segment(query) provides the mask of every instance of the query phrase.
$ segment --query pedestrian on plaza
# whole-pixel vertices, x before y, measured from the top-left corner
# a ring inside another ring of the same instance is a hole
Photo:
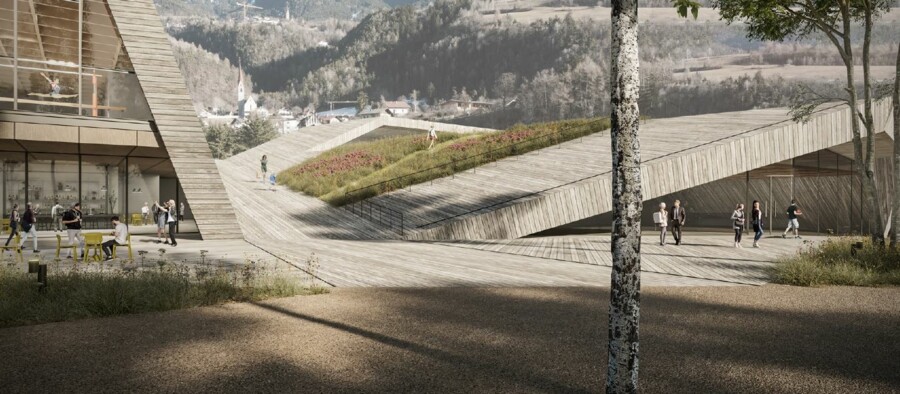
[[[58,200],[57,200],[54,205],[51,209],[51,219],[53,222],[55,227],[55,231],[62,231],[62,216],[64,212],[64,207],[60,204]]]
[[[20,216],[18,210],[18,204],[14,204],[10,212],[9,219],[9,228],[10,234],[6,242],[5,246],[8,246],[11,241],[18,233],[18,227],[20,220]]]
[[[665,203],[659,203],[659,211],[654,213],[653,219],[658,228],[660,232],[660,245],[665,247],[666,243],[667,224],[668,218],[668,214]]]
[[[151,212],[148,201],[147,203],[146,201],[141,209],[142,221],[142,225],[146,225],[149,220],[151,213]]]
[[[742,248],[741,242],[745,224],[744,209],[744,204],[737,204],[736,209],[732,214],[731,219],[733,222],[733,228],[735,233],[734,242],[734,248]]]
[[[169,200],[167,204],[166,218],[165,221],[168,226],[169,237],[171,242],[170,243],[167,239],[166,243],[172,246],[177,246],[177,242],[175,236],[178,219],[177,213],[176,204],[174,200]]]
[[[801,210],[797,207],[796,199],[792,199],[791,204],[786,210],[788,218],[788,226],[782,235],[782,238],[786,238],[787,234],[793,229],[794,239],[801,239],[801,236],[799,234],[799,222],[798,218],[803,214]]]
[[[81,258],[84,259],[85,253],[85,242],[82,230],[82,217],[81,204],[77,202],[72,205],[71,209],[66,211],[63,215],[62,222],[66,226],[69,245],[77,245],[75,249],[77,255],[77,246],[81,246]],[[72,258],[72,252],[70,249],[67,253],[67,258]]]
[[[22,231],[24,235],[18,247],[23,248],[29,236],[32,236],[33,245],[32,249],[34,253],[38,253],[38,244],[36,224],[37,218],[31,202],[26,205],[26,210],[22,218],[21,223]]]
[[[164,204],[160,204],[157,200],[152,207],[152,212],[154,216],[154,220],[157,226],[157,244],[162,243],[165,238],[165,233],[167,225],[166,218],[167,212],[167,208]]]
[[[684,225],[686,218],[686,214],[685,210],[681,205],[680,200],[675,200],[672,209],[669,213],[668,219],[671,226],[671,231],[676,242],[675,245],[681,245],[682,241],[682,228]]]
[[[755,233],[753,247],[758,249],[760,246],[759,240],[763,237],[764,233],[763,227],[764,227],[762,215],[762,212],[760,208],[760,203],[758,200],[754,200],[752,205],[751,216],[751,221]]]

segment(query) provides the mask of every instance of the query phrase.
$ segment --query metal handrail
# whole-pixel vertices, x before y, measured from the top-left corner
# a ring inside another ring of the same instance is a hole
[[[404,213],[398,210],[390,208],[380,204],[365,200],[363,200],[343,206],[352,213],[364,219],[384,225],[391,229],[397,226],[399,235],[404,237],[405,226]],[[378,213],[377,217],[373,213],[373,206]],[[370,206],[366,215],[366,205]],[[388,213],[386,221],[384,212]],[[355,209],[358,204],[359,210]]]
[[[425,169],[395,177],[387,180],[372,184],[345,192],[345,197],[361,191],[371,189],[376,187],[393,183],[403,179],[450,166],[454,166],[461,162],[478,157],[482,157],[503,150],[523,144],[536,141],[550,137],[559,137],[559,132],[543,133],[536,137],[529,138],[483,152],[475,154],[468,155],[464,157],[439,164]],[[590,121],[587,125],[578,127],[588,127],[593,123],[600,120]]]

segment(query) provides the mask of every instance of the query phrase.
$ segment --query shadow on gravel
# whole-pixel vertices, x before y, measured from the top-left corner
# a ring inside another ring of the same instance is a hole
[[[608,290],[601,288],[556,288],[520,289],[450,288],[442,289],[340,289],[326,296],[292,298],[253,304],[0,330],[0,375],[11,392],[36,390],[49,391],[101,388],[110,391],[193,391],[514,392],[602,392],[605,376]],[[899,289],[804,289],[778,286],[713,288],[647,289],[643,292],[640,383],[642,391],[656,393],[715,392],[890,392],[900,386],[896,357],[900,352],[900,314],[894,306],[900,301]]]

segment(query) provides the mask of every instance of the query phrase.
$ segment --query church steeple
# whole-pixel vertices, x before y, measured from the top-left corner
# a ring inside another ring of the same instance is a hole
[[[243,75],[242,66],[239,60],[239,74],[237,92],[237,96],[238,104],[246,99],[245,90]]]

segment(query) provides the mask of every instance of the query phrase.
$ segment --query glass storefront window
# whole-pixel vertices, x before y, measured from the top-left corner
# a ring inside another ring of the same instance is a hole
[[[28,182],[29,200],[40,215],[48,215],[53,205],[58,201],[67,208],[79,200],[79,167],[78,156],[74,155],[28,153]]]
[[[17,203],[22,208],[25,203],[25,157],[23,153],[3,152],[0,155],[0,164],[2,172],[0,176],[0,187],[3,197],[2,207],[3,217],[7,216],[12,206]]]
[[[124,158],[108,156],[83,156],[81,165],[82,177],[81,187],[82,191],[82,208],[87,216],[100,215],[105,215],[109,216],[122,214],[124,184],[119,183],[119,168],[124,165]]]

